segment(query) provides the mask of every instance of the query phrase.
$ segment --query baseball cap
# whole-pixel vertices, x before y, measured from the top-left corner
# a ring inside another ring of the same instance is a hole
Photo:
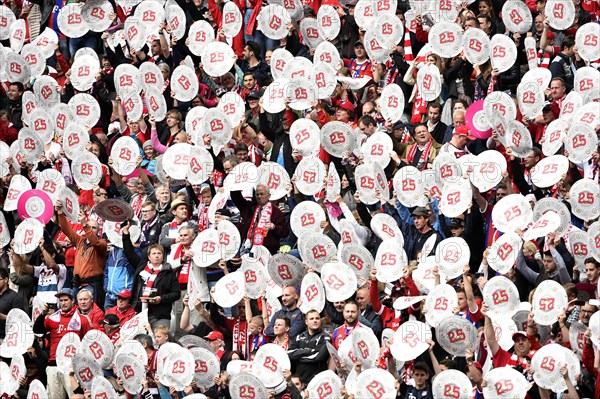
[[[121,291],[116,295],[116,296],[120,298],[126,299],[130,299],[132,295],[131,291],[126,289],[125,289]]]
[[[222,342],[224,339],[223,334],[220,332],[216,331],[212,331],[206,336],[204,338],[209,341],[221,340]]]
[[[429,216],[429,210],[425,207],[417,207],[412,211],[412,215],[415,216],[425,216],[425,217]]]
[[[262,91],[253,91],[248,94],[247,99],[259,99],[262,97],[263,93]]]
[[[354,47],[361,46],[365,47],[364,46],[364,45],[362,41],[359,40],[354,43]]]
[[[460,218],[452,218],[449,223],[448,226],[450,228],[455,228],[464,227],[465,225],[464,220]]]
[[[347,101],[346,101],[339,103],[338,107],[350,112],[354,112],[355,111],[355,107],[354,106],[351,102]]]
[[[519,336],[524,336],[522,337],[528,338],[527,334],[523,331],[517,331],[519,332],[515,332],[512,336],[512,340],[515,341],[515,339]]]
[[[454,134],[457,135],[465,136],[469,139],[471,140],[475,140],[477,138],[471,134],[468,127],[463,125],[464,126],[459,126],[455,128],[455,130]]]
[[[74,298],[74,294],[72,289],[68,288],[62,288],[55,296],[55,297],[59,298],[64,295],[65,295],[69,296],[72,300]]]
[[[232,213],[226,208],[222,208],[217,210],[216,209],[215,213],[221,215],[221,216],[230,217],[232,216]]]
[[[107,314],[104,319],[99,322],[100,325],[103,325],[116,326],[120,325],[120,321],[117,315],[111,314]]]

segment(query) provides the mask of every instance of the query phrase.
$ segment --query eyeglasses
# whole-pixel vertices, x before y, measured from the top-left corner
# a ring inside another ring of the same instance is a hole
[[[154,209],[151,209],[147,210],[142,210],[141,213],[149,213],[155,211]]]
[[[586,310],[582,309],[581,308],[580,313],[592,314],[595,312],[592,310]]]
[[[98,192],[94,194],[97,196],[102,196],[107,197],[107,193],[105,192]]]

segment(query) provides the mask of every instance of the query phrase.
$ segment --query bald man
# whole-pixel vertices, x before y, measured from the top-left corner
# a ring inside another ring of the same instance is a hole
[[[291,327],[289,333],[289,337],[293,338],[306,330],[306,327],[303,315],[299,308],[297,307],[299,296],[295,288],[291,286],[288,286],[283,289],[282,300],[283,307],[272,316],[270,323],[265,332],[266,335],[271,339],[275,337],[273,329],[275,322],[279,317],[286,317],[290,319],[291,323]]]

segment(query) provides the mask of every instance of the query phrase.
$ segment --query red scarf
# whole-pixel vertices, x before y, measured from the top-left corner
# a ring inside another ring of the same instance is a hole
[[[422,115],[425,115],[427,112],[427,102],[421,96],[418,87],[415,86],[415,96],[413,105],[411,121],[410,122],[414,124],[422,122]]]
[[[139,195],[138,193],[138,195],[131,205],[134,211],[134,214],[139,218],[141,218],[141,213],[143,202],[144,204],[145,195]]]
[[[417,165],[417,168],[422,171],[422,170],[426,169],[429,157],[430,150],[432,146],[433,140],[430,140],[425,147],[421,154],[420,160]],[[409,149],[407,156],[407,161],[411,164],[413,163],[416,152],[418,148],[418,144],[414,143]]]
[[[415,58],[412,52],[412,49],[410,35],[410,31],[406,29],[404,37],[404,51],[405,55],[404,56],[405,60],[408,64],[412,64]]]
[[[205,206],[203,204],[199,211],[198,218],[198,232],[201,232],[209,228],[210,223],[208,217],[208,206]]]
[[[179,244],[176,249],[173,255],[173,260],[181,259],[180,264],[181,266],[179,270],[178,276],[178,280],[181,287],[187,287],[191,262],[191,258],[184,262],[182,256],[184,248],[183,244]]]
[[[263,245],[264,239],[268,233],[267,224],[270,223],[271,218],[272,214],[272,206],[271,202],[267,202],[263,207],[257,205],[255,210],[249,230],[248,229],[247,239],[251,241],[253,245]],[[259,213],[262,208],[262,210],[259,215]]]
[[[162,269],[162,267],[157,268],[159,269],[154,269],[150,263],[149,261],[146,266],[142,272],[140,274],[140,278],[141,276],[144,281],[145,279],[145,288],[150,289],[152,288],[156,277]]]
[[[247,333],[248,321],[242,321],[238,318],[234,324],[233,333],[233,340],[232,351],[239,351],[246,354],[247,350],[247,339],[248,331]]]

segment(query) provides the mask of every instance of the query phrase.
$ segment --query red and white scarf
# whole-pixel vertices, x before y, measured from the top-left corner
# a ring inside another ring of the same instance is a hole
[[[150,289],[152,288],[155,280],[157,276],[162,269],[162,265],[155,269],[151,264],[149,261],[146,266],[142,272],[140,273],[140,277],[141,277],[145,284],[145,288]]]
[[[272,212],[272,206],[271,202],[267,202],[262,208],[257,205],[251,223],[250,227],[248,231],[247,238],[254,245],[263,245],[264,239],[268,233],[267,224],[269,224],[271,220]]]
[[[405,31],[404,40],[404,57],[406,62],[410,65],[411,65],[415,58],[413,54],[412,49],[410,36],[410,32],[408,29]]]
[[[430,150],[432,146],[433,140],[430,140],[422,151],[420,159],[417,164],[417,168],[422,171],[426,168],[428,163]],[[407,161],[411,164],[413,163],[416,152],[419,147],[417,143],[413,143],[415,144],[411,146],[407,155]]]
[[[248,322],[246,321],[242,322],[238,317],[234,325],[233,332],[233,338],[232,351],[239,351],[245,354],[247,351],[247,339],[248,331],[247,333]]]
[[[180,268],[178,274],[178,279],[180,286],[185,287],[187,286],[189,274],[191,263],[191,258],[184,261],[182,257],[185,249],[183,244],[178,244],[173,254],[172,260],[176,261],[179,260]]]
[[[417,86],[415,84],[415,95],[412,112],[411,123],[418,123],[422,122],[422,116],[427,113],[427,101],[423,99]]]
[[[60,323],[61,317],[67,317],[72,314],[72,316],[67,326],[68,331],[80,331],[82,326],[80,315],[75,306],[71,311],[65,313],[59,310],[48,317],[55,322]]]
[[[209,228],[210,224],[210,222],[208,216],[208,209],[209,207],[202,204],[200,207],[198,215],[198,231],[199,233]]]

